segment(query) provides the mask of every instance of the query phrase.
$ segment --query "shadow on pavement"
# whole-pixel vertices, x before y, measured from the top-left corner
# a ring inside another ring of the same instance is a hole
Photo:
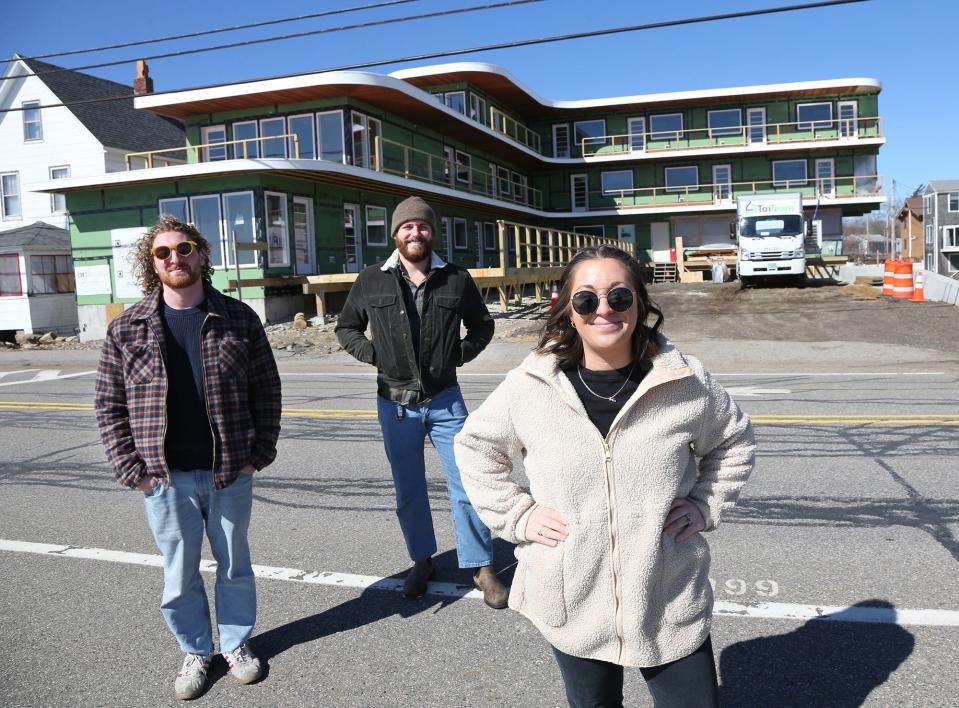
[[[268,677],[270,660],[293,647],[341,632],[350,631],[392,616],[407,618],[428,611],[437,612],[462,599],[428,594],[420,599],[407,599],[400,592],[378,589],[367,589],[358,597],[316,614],[296,620],[269,630],[252,638],[251,643],[263,665],[264,680]],[[456,582],[466,584],[471,589],[471,570],[459,569],[455,549],[433,556],[435,572],[431,582]],[[513,546],[499,539],[494,539],[495,567],[502,582],[508,587],[511,583],[515,565],[512,552]],[[405,568],[387,579],[403,579],[407,572]]]
[[[792,707],[827,706],[842,708],[862,705],[872,690],[886,682],[890,675],[913,652],[915,637],[897,624],[855,621],[856,607],[893,611],[894,605],[882,600],[866,600],[845,611],[830,616],[832,621],[812,620],[789,634],[758,638],[736,643],[723,650],[720,657],[721,705],[732,708],[762,706]],[[843,620],[844,613],[851,619]]]

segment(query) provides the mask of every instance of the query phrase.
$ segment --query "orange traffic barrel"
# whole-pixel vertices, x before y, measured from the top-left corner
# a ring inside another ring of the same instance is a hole
[[[893,298],[907,299],[911,298],[913,294],[913,266],[912,262],[899,260],[894,264],[893,289]]]
[[[913,302],[926,302],[924,295],[924,277],[922,268],[920,268],[915,271],[914,280],[914,285],[913,294],[911,300]]]
[[[895,263],[894,259],[886,259],[884,263],[883,286],[882,291],[882,295],[887,296],[893,296],[894,265]]]

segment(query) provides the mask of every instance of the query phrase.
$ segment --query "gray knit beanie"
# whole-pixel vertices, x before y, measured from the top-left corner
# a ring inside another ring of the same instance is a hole
[[[415,196],[411,196],[401,202],[395,209],[392,215],[391,225],[392,227],[391,235],[395,237],[397,230],[405,223],[412,220],[422,220],[430,224],[433,233],[436,234],[436,218],[433,210],[422,198]]]

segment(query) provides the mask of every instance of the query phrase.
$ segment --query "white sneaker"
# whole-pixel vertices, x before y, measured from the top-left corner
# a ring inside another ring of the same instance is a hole
[[[207,675],[212,657],[193,654],[186,654],[182,666],[175,679],[175,698],[179,700],[190,700],[198,697],[204,692],[207,682]]]
[[[253,682],[260,678],[262,673],[260,661],[254,653],[246,641],[236,649],[231,652],[222,654],[224,658],[230,666],[230,672],[239,684],[248,684]]]

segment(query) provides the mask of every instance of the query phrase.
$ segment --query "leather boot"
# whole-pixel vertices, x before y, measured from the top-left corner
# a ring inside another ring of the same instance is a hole
[[[427,559],[414,561],[414,565],[408,573],[404,581],[403,592],[404,596],[411,599],[415,599],[423,597],[426,593],[428,581],[433,574],[433,563],[431,558],[425,558]]]
[[[501,583],[493,570],[492,566],[487,565],[475,569],[473,575],[473,583],[475,587],[483,592],[484,601],[487,606],[494,609],[502,609],[507,607],[508,603],[508,591],[505,586]]]

